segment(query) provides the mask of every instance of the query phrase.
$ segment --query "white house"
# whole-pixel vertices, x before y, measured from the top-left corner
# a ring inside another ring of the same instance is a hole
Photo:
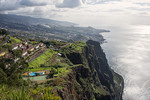
[[[14,46],[12,50],[14,50],[18,49],[18,46],[15,46],[15,48]]]
[[[23,53],[22,56],[24,56],[28,54],[27,51]]]

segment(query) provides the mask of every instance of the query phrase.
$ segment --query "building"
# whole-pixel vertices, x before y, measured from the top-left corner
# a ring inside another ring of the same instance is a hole
[[[20,44],[19,46],[20,48],[23,47],[23,44]]]
[[[23,43],[27,46],[28,44],[28,42]]]
[[[39,45],[36,45],[35,48],[38,49],[39,47]]]
[[[11,49],[14,50],[18,49],[18,45],[16,46],[15,46]]]
[[[28,50],[31,52],[34,51],[34,47]]]
[[[6,52],[0,52],[0,57],[5,56]]]
[[[62,54],[60,53],[58,53],[58,56],[62,56]]]
[[[13,46],[12,50],[15,50],[19,48],[20,45],[21,47],[21,43],[15,43],[17,44],[13,44],[12,48]]]
[[[42,47],[45,45],[42,43],[39,44],[41,48]]]
[[[27,51],[25,52],[23,52],[22,56],[26,56],[28,54]]]

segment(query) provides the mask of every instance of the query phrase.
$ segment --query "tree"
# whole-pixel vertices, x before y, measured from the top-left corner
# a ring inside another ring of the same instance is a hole
[[[0,31],[0,35],[8,35],[8,33],[5,29],[1,29]]]
[[[14,56],[17,57],[21,57],[22,55],[22,51],[20,50],[14,50],[13,53]]]
[[[55,68],[52,68],[49,75],[47,76],[50,78],[51,78],[55,75],[53,74],[57,74],[58,73]]]
[[[6,77],[7,77],[6,73],[0,68],[0,84],[5,83],[6,83],[7,79]]]

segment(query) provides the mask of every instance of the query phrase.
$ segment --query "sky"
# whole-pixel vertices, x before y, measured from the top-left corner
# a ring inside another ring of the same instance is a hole
[[[0,0],[0,13],[3,14],[13,14],[30,16],[34,17],[43,18],[53,19],[67,21],[73,22],[82,25],[89,25],[97,27],[102,26],[124,26],[128,24],[145,25],[150,24],[150,0]]]

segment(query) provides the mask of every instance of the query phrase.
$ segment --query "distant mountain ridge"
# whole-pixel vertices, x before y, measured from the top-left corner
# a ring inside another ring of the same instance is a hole
[[[15,15],[7,14],[0,14],[0,21],[2,22],[6,21],[4,22],[17,23],[22,23],[31,25],[44,24],[51,24],[55,25],[70,26],[77,25],[77,24],[69,22],[63,21],[59,21],[48,19],[39,18],[35,18],[28,16]]]
[[[76,24],[70,22],[60,21],[53,20],[40,18],[36,18],[25,16],[14,15],[4,14],[0,14],[0,27],[8,29],[9,33],[12,35],[19,36],[24,38],[28,38],[36,40],[53,40],[70,41],[84,41],[93,40],[101,42],[104,41],[104,40],[103,36],[98,33],[106,32],[109,32],[109,30],[101,29],[96,29],[92,27],[77,27]]]

